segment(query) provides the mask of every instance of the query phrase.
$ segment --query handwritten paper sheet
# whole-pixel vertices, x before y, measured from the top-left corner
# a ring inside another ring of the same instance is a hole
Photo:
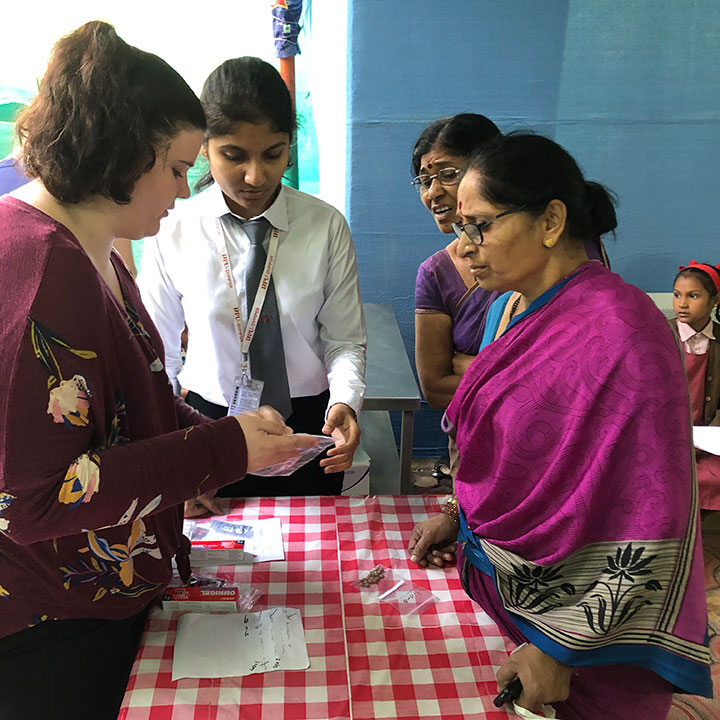
[[[308,669],[309,663],[300,611],[292,608],[275,607],[255,613],[218,614],[188,613],[179,618],[174,650],[172,677],[173,681],[183,678],[216,678],[240,676],[277,670]]]
[[[696,448],[703,450],[714,455],[720,455],[720,427],[716,426],[693,426],[693,443]]]

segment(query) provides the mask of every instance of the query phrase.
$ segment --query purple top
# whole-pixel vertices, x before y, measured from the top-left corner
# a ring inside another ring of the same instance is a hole
[[[0,160],[0,196],[10,192],[19,187],[30,181],[22,171],[22,166],[19,160],[13,157],[8,157]]]
[[[589,260],[595,260],[599,261],[609,269],[610,269],[610,262],[603,242],[601,238],[594,238],[585,241],[585,250]]]
[[[455,350],[462,353],[474,355],[478,353],[483,333],[487,310],[500,293],[483,290],[478,286],[469,290],[453,262],[448,251],[443,249],[430,257],[420,265],[416,279],[415,302],[416,311],[431,311],[445,314],[451,317],[453,322],[452,336]]]

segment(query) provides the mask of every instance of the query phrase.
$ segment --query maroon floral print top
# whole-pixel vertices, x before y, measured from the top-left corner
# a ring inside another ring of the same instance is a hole
[[[182,501],[243,477],[247,460],[243,431],[233,417],[211,422],[175,397],[164,370],[162,342],[143,307],[138,290],[119,256],[113,258],[125,304],[118,302],[73,235],[60,223],[20,200],[5,195],[0,201],[0,428],[0,634],[6,636],[42,621],[63,618],[122,618],[137,613],[160,593],[171,576],[171,560],[182,543]]]

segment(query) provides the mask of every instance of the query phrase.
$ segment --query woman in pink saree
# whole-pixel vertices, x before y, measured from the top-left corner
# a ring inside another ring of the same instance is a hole
[[[681,355],[664,318],[646,295],[598,263],[588,261],[582,243],[616,228],[613,202],[603,186],[586,182],[573,159],[557,144],[540,136],[512,134],[492,142],[472,160],[458,191],[461,243],[480,285],[489,290],[520,292],[519,301],[496,322],[495,340],[482,349],[465,375],[446,414],[447,429],[455,433],[461,459],[456,482],[459,534],[457,561],[465,589],[519,648],[497,673],[499,689],[518,677],[524,687],[517,704],[532,710],[551,702],[561,720],[660,720],[666,717],[673,691],[712,696],[706,635],[706,611],[688,395]],[[410,547],[413,558],[424,557],[429,545],[450,538],[456,530],[452,503],[415,534]]]

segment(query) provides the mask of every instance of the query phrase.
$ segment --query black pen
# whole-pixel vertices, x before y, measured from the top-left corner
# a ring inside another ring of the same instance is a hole
[[[512,681],[494,698],[493,703],[495,707],[501,707],[507,703],[512,702],[518,699],[522,693],[523,687],[519,677],[514,677],[516,678]]]

